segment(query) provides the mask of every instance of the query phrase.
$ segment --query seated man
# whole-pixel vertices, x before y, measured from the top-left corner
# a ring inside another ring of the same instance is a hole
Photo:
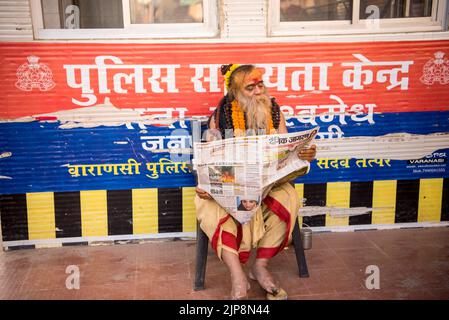
[[[268,262],[289,243],[299,207],[299,200],[295,188],[288,182],[282,182],[275,186],[263,201],[261,205],[250,222],[242,225],[216,203],[208,193],[197,187],[195,201],[197,216],[201,228],[207,235],[218,256],[227,266],[230,272],[232,286],[231,299],[240,299],[246,297],[249,284],[241,265],[248,260],[251,248],[257,248],[257,256],[249,274],[250,278],[257,281],[267,293],[267,299],[286,299],[287,295],[267,269]],[[270,98],[262,80],[262,73],[252,65],[227,65],[222,68],[228,90],[209,120],[208,127],[221,133],[222,138],[228,138],[230,128],[234,136],[240,136],[245,134],[247,129],[258,134],[266,134],[287,133],[285,121],[279,106],[274,99]],[[302,160],[312,161],[316,153],[316,145],[302,152],[298,155]]]

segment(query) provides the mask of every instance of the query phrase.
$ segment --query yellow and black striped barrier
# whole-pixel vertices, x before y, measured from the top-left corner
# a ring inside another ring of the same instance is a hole
[[[0,207],[3,241],[3,246],[9,249],[31,247],[43,240],[48,244],[53,241],[62,245],[77,244],[87,244],[93,239],[126,239],[168,234],[193,234],[196,230],[195,209],[193,199],[195,194],[194,187],[175,188],[79,191],[71,192],[50,192],[4,195],[0,195]],[[319,184],[296,184],[296,189],[300,198],[305,199],[305,206],[323,207],[323,214],[300,218],[300,222],[312,227],[333,227],[357,225],[390,225],[394,224],[449,221],[449,178],[444,178],[431,179],[370,181],[366,182],[331,182]],[[352,216],[335,217],[326,212],[326,207],[350,208],[363,207],[376,209],[369,213]]]

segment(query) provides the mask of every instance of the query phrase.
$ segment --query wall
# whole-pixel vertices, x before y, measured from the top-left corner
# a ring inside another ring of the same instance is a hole
[[[29,1],[27,0],[19,0],[15,1],[0,1],[0,39],[3,40],[33,40],[32,24]]]
[[[265,82],[287,117],[290,132],[320,126],[317,161],[313,162],[310,174],[296,181],[298,195],[305,200],[301,220],[317,230],[343,230],[447,225],[449,220],[448,197],[449,105],[449,44],[449,40],[333,43],[278,42],[244,43],[249,34],[263,36],[261,24],[266,25],[266,13],[255,14],[263,1],[254,1],[254,21],[245,18],[234,23],[231,18],[223,20],[222,40],[231,39],[230,43],[129,43],[122,41],[103,43],[59,43],[50,41],[6,42],[0,44],[2,105],[0,109],[0,213],[4,247],[8,249],[109,241],[125,241],[159,237],[191,237],[195,233],[194,180],[186,164],[190,160],[189,118],[210,114],[224,92],[219,66],[224,63],[255,63],[265,70]],[[372,78],[363,78],[357,83],[354,70],[362,61]],[[230,11],[237,10],[241,4],[237,1],[223,1]],[[184,146],[184,153],[173,159],[176,146]],[[81,66],[86,70],[80,78]]]

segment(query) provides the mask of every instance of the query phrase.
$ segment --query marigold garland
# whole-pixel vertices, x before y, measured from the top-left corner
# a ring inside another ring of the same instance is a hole
[[[244,114],[236,100],[235,100],[231,103],[232,113],[232,119],[234,131],[235,136],[236,135],[243,135],[245,131],[246,128],[245,123],[245,119]]]

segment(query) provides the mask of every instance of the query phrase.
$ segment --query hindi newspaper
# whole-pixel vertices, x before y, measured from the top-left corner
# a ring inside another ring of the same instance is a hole
[[[297,157],[300,150],[307,148],[312,144],[320,127],[316,127],[305,131],[283,134],[238,137],[207,142],[194,142],[193,168],[197,174],[198,187],[208,192],[214,200],[238,221],[243,224],[249,222],[260,206],[262,201],[274,185],[283,183],[305,174],[309,171],[310,163]]]

